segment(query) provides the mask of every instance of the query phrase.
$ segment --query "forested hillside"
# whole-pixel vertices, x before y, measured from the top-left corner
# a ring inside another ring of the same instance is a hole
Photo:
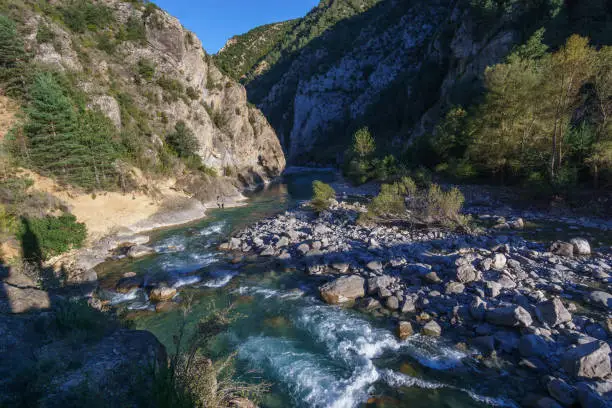
[[[268,25],[256,28],[243,35],[233,37],[215,57],[217,64],[235,79],[247,83],[267,72],[270,68],[283,59],[290,58],[337,23],[369,9],[381,0],[321,0],[317,7],[313,8],[305,17],[276,24]]]
[[[377,151],[372,160],[379,163],[388,152],[396,162],[409,169],[423,166],[433,171],[464,179],[483,178],[496,181],[565,184],[609,180],[610,103],[608,46],[612,40],[612,9],[604,0],[585,2],[539,1],[483,1],[477,0],[397,1],[389,0],[369,3],[351,17],[334,20],[321,35],[312,37],[300,48],[273,58],[276,62],[260,75],[248,78],[249,99],[261,108],[277,132],[290,161],[299,162],[350,163],[351,155],[347,149],[356,130],[367,126],[377,141]],[[319,24],[307,18],[314,16],[315,10],[299,24]],[[318,10],[326,9],[322,2]]]

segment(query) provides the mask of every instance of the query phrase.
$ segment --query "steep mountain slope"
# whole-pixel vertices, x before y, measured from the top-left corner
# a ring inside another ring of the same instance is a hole
[[[148,173],[162,175],[169,172],[174,176],[184,175],[190,186],[196,185],[193,178],[210,179],[207,175],[178,164],[168,140],[178,123],[185,132],[194,134],[197,140],[197,153],[207,174],[216,173],[247,185],[277,176],[284,168],[285,160],[275,133],[259,110],[247,103],[245,89],[220,71],[202,48],[200,40],[181,25],[179,21],[150,3],[117,0],[40,2],[3,0],[0,9],[17,23],[29,54],[27,72],[59,71],[73,94],[79,94],[88,109],[102,111],[115,125],[113,133],[129,156],[130,162]],[[220,182],[208,180],[214,185]]]
[[[216,63],[235,79],[247,83],[263,74],[282,59],[290,57],[294,53],[298,52],[338,22],[356,15],[367,10],[381,0],[321,0],[319,4],[308,13],[305,17],[280,23],[268,25],[256,28],[243,35],[233,37],[215,57]]]
[[[291,20],[282,22],[275,23],[258,27],[244,34],[232,37],[218,53],[214,57],[215,63],[225,72],[233,78],[237,80],[244,79],[246,74],[256,67],[260,70],[265,70],[266,62],[260,60],[268,55],[286,37],[287,33],[291,31],[298,22],[298,20]]]
[[[366,124],[372,129],[383,149],[399,153],[408,146],[413,137],[431,132],[441,116],[454,104],[470,105],[481,95],[483,75],[486,67],[502,61],[516,45],[523,42],[539,27],[547,27],[547,42],[554,47],[562,43],[572,33],[588,35],[599,45],[609,37],[611,12],[606,2],[598,1],[586,5],[579,2],[529,2],[508,1],[492,2],[460,0],[409,1],[383,0],[364,11],[330,25],[328,29],[303,47],[284,54],[266,72],[247,83],[249,99],[260,107],[277,132],[290,161],[296,162],[319,161],[340,161],[353,131]]]

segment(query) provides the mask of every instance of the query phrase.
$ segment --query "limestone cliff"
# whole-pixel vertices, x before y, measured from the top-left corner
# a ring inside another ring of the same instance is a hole
[[[140,136],[136,143],[143,152],[144,165],[154,165],[163,159],[165,136],[172,132],[176,123],[182,120],[195,134],[199,143],[198,153],[204,165],[215,170],[218,175],[248,183],[268,180],[281,173],[285,165],[285,159],[275,132],[258,109],[247,102],[245,88],[220,72],[203,49],[200,40],[174,17],[150,4],[117,0],[100,0],[87,3],[103,7],[111,12],[110,23],[95,30],[79,32],[69,25],[70,20],[56,18],[76,3],[58,1],[44,7],[24,7],[20,11],[28,47],[34,55],[34,61],[46,69],[50,68],[66,72],[87,95],[89,108],[99,108],[111,119],[121,134],[128,128],[136,128]]]

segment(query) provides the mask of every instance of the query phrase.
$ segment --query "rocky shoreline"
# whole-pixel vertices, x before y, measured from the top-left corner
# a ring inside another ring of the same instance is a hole
[[[311,275],[324,276],[329,280],[318,289],[324,302],[354,308],[394,322],[399,337],[406,340],[416,333],[447,338],[470,352],[480,368],[497,368],[509,377],[508,395],[526,407],[606,407],[612,405],[612,376],[610,358],[610,341],[612,333],[612,296],[610,292],[612,257],[609,247],[592,249],[587,240],[577,237],[569,242],[542,243],[527,240],[513,233],[524,227],[524,220],[495,218],[495,226],[473,235],[459,234],[440,229],[408,230],[393,226],[364,227],[356,223],[359,213],[366,210],[362,205],[340,202],[318,216],[306,205],[262,221],[237,233],[228,241],[220,245],[220,249],[233,252],[237,263],[247,254],[270,258]]]

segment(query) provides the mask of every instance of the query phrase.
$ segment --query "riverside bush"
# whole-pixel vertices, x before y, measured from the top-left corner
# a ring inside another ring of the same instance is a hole
[[[73,249],[81,248],[87,236],[87,230],[85,224],[77,222],[76,217],[71,214],[65,213],[60,216],[48,216],[41,218],[23,218],[21,228],[18,235],[21,240],[24,254],[24,259],[28,261],[39,262],[44,261]]]
[[[317,180],[312,183],[313,189],[313,197],[311,201],[312,207],[317,211],[323,211],[329,208],[331,203],[331,200],[335,198],[336,194],[335,190],[329,185]]]
[[[456,188],[452,188],[448,191],[444,191],[436,184],[431,184],[427,190],[419,190],[415,182],[410,177],[404,177],[398,182],[391,184],[382,184],[380,193],[367,205],[367,213],[361,214],[358,222],[366,224],[372,222],[406,222],[427,225],[441,225],[449,227],[462,226],[466,225],[467,219],[460,214],[464,201],[464,195]]]

